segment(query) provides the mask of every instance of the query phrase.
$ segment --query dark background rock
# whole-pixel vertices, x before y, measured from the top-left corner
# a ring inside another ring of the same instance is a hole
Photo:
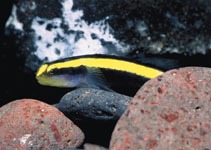
[[[159,54],[168,52],[173,53],[193,54],[200,53],[204,54],[210,50],[210,36],[211,30],[210,26],[211,6],[211,0],[189,0],[185,1],[179,0],[174,1],[162,0],[152,0],[148,1],[144,0],[118,0],[110,2],[103,0],[100,3],[95,0],[88,1],[78,0],[74,0],[75,4],[73,8],[77,9],[81,9],[85,12],[83,18],[89,22],[95,21],[101,18],[106,16],[110,16],[108,21],[115,32],[114,33],[115,37],[133,46],[134,50],[143,51],[143,50],[150,53],[159,53]],[[140,29],[137,29],[139,25]]]
[[[205,57],[208,61],[208,58],[202,55],[211,55],[211,35],[210,37],[211,29],[210,25],[211,9],[211,0],[189,0],[185,1],[179,0],[174,1],[162,0],[157,1],[153,0],[148,1],[144,0],[119,0],[110,2],[105,0],[100,1],[94,0],[89,1],[79,0],[73,0],[73,10],[76,11],[82,10],[83,14],[79,21],[86,21],[88,26],[93,23],[105,19],[101,26],[108,24],[111,28],[109,33],[117,39],[121,46],[119,47],[110,41],[107,41],[99,37],[95,33],[91,33],[92,39],[100,41],[101,45],[107,50],[98,50],[98,53],[112,54],[130,57],[140,59],[143,53],[154,54],[164,54],[158,57],[161,58],[167,54],[172,54],[167,57],[174,59],[187,62],[187,64],[191,59],[193,63],[195,59],[191,57],[180,58],[184,55],[193,55],[198,54],[200,58]],[[51,46],[56,45],[58,41],[64,44],[68,45],[68,40],[67,36],[73,35],[75,39],[75,43],[69,43],[70,48],[66,50],[63,50],[62,46],[55,48],[54,54],[58,55],[54,59],[62,58],[62,51],[66,51],[66,57],[71,56],[75,54],[74,47],[70,47],[79,40],[84,38],[84,31],[72,29],[64,19],[62,1],[56,0],[49,1],[45,0],[39,1],[31,1],[21,0],[19,1],[15,1],[16,5],[15,4],[17,18],[22,25],[17,25],[13,22],[8,22],[6,30],[7,33],[16,37],[16,42],[19,43],[19,53],[25,60],[25,65],[34,70],[44,61],[50,59],[47,55],[46,58],[40,58],[34,53],[39,46],[35,44],[37,41],[42,40],[43,37],[36,37],[35,29],[32,28],[33,22],[38,16],[40,19],[37,24],[46,25],[45,31],[56,31],[61,28],[62,33],[56,33],[59,34],[55,37],[54,42],[46,41],[46,46],[42,48],[45,51],[49,51]],[[62,21],[57,24],[52,20],[58,18]],[[94,53],[91,49],[84,53]],[[199,62],[196,64],[201,64],[206,65],[206,63]],[[186,58],[191,58],[188,62]]]

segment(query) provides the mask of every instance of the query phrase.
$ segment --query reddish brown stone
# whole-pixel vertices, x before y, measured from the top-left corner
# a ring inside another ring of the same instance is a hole
[[[156,150],[165,150],[169,149],[176,150],[211,150],[211,76],[211,68],[195,67],[187,67],[176,70],[172,70],[165,73],[163,75],[149,81],[143,85],[131,102],[128,108],[118,122],[114,130],[110,144],[110,150],[147,150],[151,149]]]
[[[5,105],[0,108],[0,149],[39,149],[60,148],[65,147],[70,148],[79,146],[83,141],[84,135],[80,129],[76,126],[57,109],[54,107],[45,103],[36,100],[30,99],[24,99],[22,100],[17,100]]]

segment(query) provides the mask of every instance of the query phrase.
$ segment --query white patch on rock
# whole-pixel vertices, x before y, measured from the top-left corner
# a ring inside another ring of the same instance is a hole
[[[23,31],[23,24],[20,22],[19,21],[17,17],[17,16],[16,12],[17,14],[17,9],[16,5],[13,5],[11,14],[7,21],[5,25],[6,29],[9,25],[13,25],[15,28],[15,29]]]
[[[34,53],[42,60],[45,59],[47,56],[48,60],[54,60],[58,58],[59,57],[64,57],[65,55],[65,51],[67,51],[68,47],[64,40],[58,39],[58,41],[54,41],[57,36],[63,37],[64,35],[64,34],[61,28],[59,28],[60,22],[61,24],[61,19],[57,18],[56,18],[52,20],[42,19],[38,17],[35,17],[32,23],[32,29],[34,29],[36,34],[35,41],[37,49],[38,50]],[[46,28],[48,24],[50,24],[57,28],[55,28],[50,31],[48,30],[46,30]],[[60,54],[59,55],[56,53],[55,52],[56,49],[60,50]],[[42,24],[38,23],[41,22],[42,22]]]
[[[31,138],[31,134],[25,134],[24,136],[19,139],[21,145],[24,145],[28,139],[30,136]]]
[[[149,46],[152,51],[153,52],[158,53],[156,52],[161,52],[163,48],[163,43],[159,41],[155,42],[150,45]]]
[[[166,49],[167,53],[168,51],[172,53],[177,53],[177,54],[181,53],[177,47],[167,47]]]
[[[42,60],[46,58],[50,61],[55,60],[61,58],[80,55],[101,53],[99,54],[108,54],[125,53],[129,51],[129,46],[115,39],[112,33],[112,29],[107,22],[108,17],[102,20],[94,22],[89,24],[81,18],[83,15],[83,10],[72,10],[73,4],[73,0],[64,0],[63,4],[63,23],[69,28],[66,33],[60,26],[62,22],[61,18],[56,18],[49,20],[42,18],[37,17],[33,20],[31,28],[34,29],[36,35],[35,42],[37,49],[35,53],[38,57],[38,58]],[[54,27],[50,31],[45,29],[49,24]]]
[[[185,23],[179,21],[179,17],[177,16],[175,16],[171,15],[168,11],[166,14],[166,17],[170,20],[171,24],[175,27],[174,30],[177,31],[179,29],[186,29],[187,28],[185,24]]]
[[[144,21],[139,21],[137,24],[136,28],[138,32],[139,32],[142,37],[144,37],[148,36],[148,27]]]

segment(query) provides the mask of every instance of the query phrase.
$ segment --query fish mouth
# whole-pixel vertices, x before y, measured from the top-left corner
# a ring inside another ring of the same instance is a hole
[[[69,86],[70,88],[69,83],[66,79],[57,77],[50,77],[43,75],[39,75],[41,76],[36,76],[36,79],[39,84],[46,86],[60,87],[65,88],[69,88]]]
[[[42,75],[37,75],[36,78],[37,82],[42,85],[48,85],[49,87],[50,83],[49,85],[50,82],[48,78]]]

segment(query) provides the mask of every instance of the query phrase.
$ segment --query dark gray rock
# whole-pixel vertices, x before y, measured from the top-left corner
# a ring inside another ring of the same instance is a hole
[[[94,21],[99,20],[99,16],[103,17],[106,16],[110,16],[108,21],[111,26],[114,30],[114,34],[116,38],[126,43],[130,46],[130,50],[134,50],[143,51],[150,53],[175,53],[190,54],[190,55],[199,53],[204,54],[210,50],[210,35],[211,29],[209,25],[210,24],[211,8],[211,0],[188,0],[184,1],[180,0],[173,1],[163,0],[119,0],[110,2],[103,0],[100,3],[96,0],[87,1],[79,0],[74,0],[74,10],[81,9],[85,12],[83,18],[88,21]]]
[[[99,120],[118,120],[125,110],[129,104],[129,103],[132,98],[127,96],[112,92],[109,92],[101,90],[84,88],[80,88],[65,94],[57,105],[54,105],[61,111],[71,118],[87,118]]]
[[[128,105],[131,98],[117,93],[109,92],[100,90],[84,88],[80,88],[70,92],[63,96],[59,103],[55,105],[62,112],[69,118],[80,128],[86,136],[84,143],[95,143],[102,146],[107,147],[109,145],[112,132],[117,121]]]
[[[51,0],[33,1],[19,0],[14,4],[11,15],[6,24],[7,33],[16,35],[19,46],[22,52],[20,55],[26,56],[26,65],[35,70],[36,70],[40,63],[47,60],[51,61],[59,58],[77,55],[96,53],[126,56],[131,53],[138,56],[137,53],[164,54],[169,53],[173,53],[185,55],[204,54],[211,53],[211,30],[210,26],[211,22],[211,0],[177,0],[173,1],[163,0],[120,0],[112,1],[100,0],[102,1],[94,0],[87,1],[83,0]]]

